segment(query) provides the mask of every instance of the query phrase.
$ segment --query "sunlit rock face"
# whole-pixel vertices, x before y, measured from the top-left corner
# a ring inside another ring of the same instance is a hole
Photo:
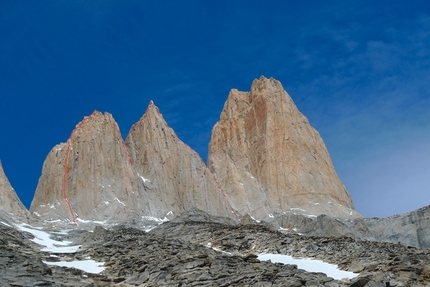
[[[91,116],[87,117],[76,126],[67,142],[55,146],[50,152],[44,163],[41,175],[30,210],[33,213],[45,219],[52,220],[60,219],[81,220],[93,220],[124,219],[137,209],[139,185],[125,145],[122,140],[117,123],[109,113],[102,114],[96,111]]]
[[[30,213],[28,211],[24,206],[18,197],[15,191],[11,185],[3,169],[1,161],[0,162],[0,212],[4,212],[5,214],[9,214],[17,217],[21,219],[27,219],[30,217]]]
[[[214,178],[198,154],[178,138],[176,134],[167,124],[157,106],[151,101],[143,117],[132,127],[126,140],[129,152],[133,162],[133,166],[136,171],[146,190],[146,194],[150,199],[151,204],[149,209],[145,211],[150,215],[160,217],[172,213],[176,215],[188,210],[196,208],[216,216],[232,217],[232,211],[229,206]]]
[[[253,82],[250,92],[231,91],[220,117],[220,121],[214,126],[208,154],[208,168],[197,153],[179,139],[173,130],[169,127],[155,104],[151,101],[144,115],[131,129],[125,143],[113,117],[108,113],[95,112],[81,121],[72,132],[67,142],[55,146],[46,158],[30,211],[46,220],[68,219],[74,222],[78,220],[121,221],[132,218],[160,218],[174,216],[188,210],[201,210],[211,215],[227,217],[239,221],[241,216],[247,214],[259,220],[274,221],[276,217],[285,214],[299,213],[311,216],[322,214],[343,218],[355,218],[361,216],[355,212],[349,193],[338,178],[326,148],[320,136],[299,111],[278,80],[262,78]]]
[[[232,201],[232,205],[243,214],[247,213],[257,219],[270,220],[275,214],[286,213],[302,213],[312,215],[326,214],[330,216],[345,218],[361,217],[355,210],[349,193],[337,176],[328,152],[320,135],[309,123],[307,119],[298,109],[279,81],[262,77],[253,81],[250,92],[240,92],[234,89],[230,93],[220,117],[213,129],[208,152],[208,164]]]

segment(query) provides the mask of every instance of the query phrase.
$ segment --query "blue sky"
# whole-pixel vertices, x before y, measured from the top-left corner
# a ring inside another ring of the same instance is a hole
[[[262,75],[280,80],[301,111],[321,134],[328,148],[339,176],[350,192],[357,210],[366,217],[383,217],[412,210],[430,204],[430,5],[428,1],[153,1],[14,1],[0,1],[0,157],[7,176],[25,205],[30,205],[45,158],[54,145],[66,141],[76,124],[95,109],[112,113],[125,137],[133,123],[138,122],[151,98],[181,139],[197,151],[205,160],[212,127],[218,119],[230,89],[249,90],[252,80]]]

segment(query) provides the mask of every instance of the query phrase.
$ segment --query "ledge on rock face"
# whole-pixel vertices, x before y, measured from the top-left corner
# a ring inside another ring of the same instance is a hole
[[[354,209],[349,193],[340,181],[335,171],[330,157],[322,139],[316,130],[311,127],[307,119],[297,108],[291,98],[283,88],[280,82],[272,78],[268,79],[262,76],[259,80],[254,80],[249,92],[240,92],[234,89],[230,93],[220,117],[213,129],[208,152],[208,164],[241,214],[249,214],[259,220],[269,220],[276,214],[292,211],[300,213],[302,210],[311,215],[325,214],[336,217],[347,218],[361,217]]]

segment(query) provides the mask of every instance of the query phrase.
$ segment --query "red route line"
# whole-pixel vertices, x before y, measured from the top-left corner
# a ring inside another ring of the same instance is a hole
[[[230,209],[234,215],[238,220],[242,222],[242,218],[237,214],[235,209],[232,206],[220,184],[216,178],[216,177],[212,172],[210,169],[204,162],[201,158],[199,154],[193,150],[192,149],[192,148],[187,145],[188,144],[183,143],[185,147],[188,147],[196,156],[200,157],[201,160],[204,167],[209,171],[212,176],[213,174],[213,178],[218,188],[221,192],[222,195],[225,199]],[[178,137],[178,142],[180,142],[179,138]]]
[[[68,166],[69,159],[69,155],[71,148],[71,139],[74,133],[96,113],[98,111],[93,111],[93,112],[89,117],[85,117],[73,130],[67,142],[66,160],[65,162],[63,180],[63,195],[64,199],[68,206],[72,217],[72,220],[75,225],[77,224],[73,209],[70,202],[67,198],[67,191],[66,193],[67,187],[67,175],[69,171]]]
[[[70,146],[71,139],[69,138],[67,142],[68,143],[68,147],[66,153],[66,160],[64,168],[63,185],[63,193],[64,199],[66,202],[69,208],[69,210],[71,214],[73,223],[76,224],[76,221],[72,207],[70,203],[67,198],[66,189],[66,187],[67,175],[69,171],[68,168],[68,160],[69,156]]]
[[[84,118],[75,128],[72,132],[67,142],[66,160],[64,168],[63,183],[63,193],[64,199],[68,206],[71,214],[73,223],[77,224],[73,209],[70,202],[67,198],[67,175],[69,171],[68,167],[69,159],[69,155],[71,148],[71,139],[74,133],[95,114],[97,113],[97,111],[93,111],[93,113],[89,116]],[[112,125],[115,129],[118,135],[122,142],[122,145],[129,160],[130,164],[132,164],[132,160],[129,153],[127,148],[123,140],[119,130],[116,125],[112,122],[112,120],[104,115],[105,119],[109,119],[108,120]]]
[[[203,159],[201,159],[200,155],[196,152],[189,146],[183,142],[179,139],[174,131],[173,131],[179,143],[183,143],[185,147],[188,147],[190,151],[194,152],[194,154],[200,158],[203,165],[210,173],[212,175],[215,182],[218,188],[221,192],[221,194],[225,199],[235,217],[240,221],[242,221],[242,218],[237,214],[235,210],[232,206],[229,200],[227,200],[227,197],[224,191],[217,180],[215,176],[210,169],[204,162]],[[148,109],[153,106],[153,104],[149,104],[147,108],[144,115],[143,116],[139,121],[140,123],[145,118],[148,112]],[[132,132],[134,132],[138,123],[136,123],[131,127]],[[162,119],[163,119],[167,127],[168,129],[169,127],[163,116],[162,114]],[[158,108],[157,109],[158,114],[161,114]],[[129,156],[128,151],[127,149],[126,151],[128,156]],[[131,134],[129,134],[126,139],[127,140],[130,135]]]

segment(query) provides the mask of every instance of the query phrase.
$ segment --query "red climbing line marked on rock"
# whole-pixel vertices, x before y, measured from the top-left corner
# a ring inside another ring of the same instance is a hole
[[[70,203],[67,198],[66,187],[68,170],[68,162],[69,154],[71,143],[71,139],[69,138],[67,142],[66,159],[64,167],[63,186],[63,193],[64,199],[66,202],[69,208],[69,210],[71,214],[73,223],[76,224],[76,221],[72,207]]]
[[[237,219],[242,222],[242,218],[238,215],[228,199],[227,198],[226,193],[225,195],[224,191],[216,178],[215,173],[214,175],[208,166],[206,166],[206,167],[213,176],[213,178],[215,182],[221,193],[221,194],[225,199],[225,200],[229,207],[232,212]]]
[[[69,159],[69,155],[71,148],[71,139],[74,133],[85,123],[98,111],[94,110],[89,117],[84,117],[84,118],[73,130],[67,142],[66,158],[64,167],[63,184],[63,195],[64,199],[68,206],[71,214],[72,220],[74,224],[77,224],[73,209],[70,202],[67,198],[67,175],[69,171],[68,166]]]

